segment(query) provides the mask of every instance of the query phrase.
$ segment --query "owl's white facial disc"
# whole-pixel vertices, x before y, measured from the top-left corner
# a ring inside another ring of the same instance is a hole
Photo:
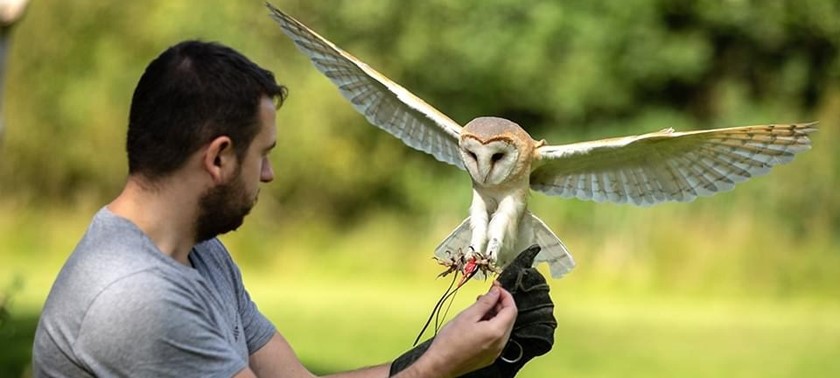
[[[462,158],[468,171],[475,182],[483,186],[492,186],[502,184],[509,178],[515,167],[519,156],[519,152],[514,144],[508,140],[500,138],[492,140],[487,143],[483,143],[476,139],[472,138],[464,138],[461,143],[461,152]]]

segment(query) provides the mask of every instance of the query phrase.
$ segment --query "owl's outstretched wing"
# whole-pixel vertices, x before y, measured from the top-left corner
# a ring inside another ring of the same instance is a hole
[[[336,85],[344,97],[350,101],[355,109],[364,115],[369,122],[400,139],[408,146],[430,154],[439,160],[464,169],[459,153],[458,142],[461,126],[457,123],[399,85],[395,83],[297,21],[271,5],[267,4],[273,19],[279,23],[283,32],[294,41],[300,51],[307,55],[315,66]]]
[[[549,194],[589,200],[636,204],[644,206],[666,201],[690,201],[699,196],[706,196],[733,188],[734,184],[768,172],[773,166],[790,162],[796,153],[810,149],[811,143],[808,134],[816,130],[816,123],[750,126],[687,132],[675,132],[671,129],[641,135],[556,146],[545,146],[538,148],[538,157],[530,181],[532,189]]]

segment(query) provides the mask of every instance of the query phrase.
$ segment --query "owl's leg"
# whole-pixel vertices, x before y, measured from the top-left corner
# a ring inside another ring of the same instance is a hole
[[[487,243],[487,233],[489,220],[489,216],[487,208],[487,203],[483,197],[478,192],[474,191],[473,200],[470,209],[470,225],[472,232],[469,249],[465,254],[466,259],[474,258],[479,253],[483,253]]]
[[[519,222],[526,209],[525,202],[515,196],[509,196],[502,200],[489,223],[487,236],[488,242],[485,254],[486,258],[491,262],[495,262],[500,259],[500,253],[504,250],[510,250],[518,232]],[[506,258],[501,260],[507,260]]]

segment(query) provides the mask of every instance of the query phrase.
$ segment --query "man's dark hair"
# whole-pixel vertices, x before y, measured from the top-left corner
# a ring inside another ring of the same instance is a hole
[[[279,108],[287,94],[286,87],[277,84],[272,73],[260,67],[236,51],[220,44],[197,41],[185,41],[169,48],[151,62],[140,79],[134,92],[131,105],[126,146],[129,165],[129,174],[140,174],[152,181],[165,176],[181,167],[189,156],[214,138],[225,135],[231,138],[236,156],[241,160],[259,130],[259,103],[263,95],[273,99]]]

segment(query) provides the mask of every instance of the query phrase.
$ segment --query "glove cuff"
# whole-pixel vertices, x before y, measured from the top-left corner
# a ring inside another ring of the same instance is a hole
[[[433,338],[427,340],[406,352],[394,360],[391,364],[389,373],[389,377],[395,375],[406,368],[419,359],[422,354],[426,352],[433,340]]]

